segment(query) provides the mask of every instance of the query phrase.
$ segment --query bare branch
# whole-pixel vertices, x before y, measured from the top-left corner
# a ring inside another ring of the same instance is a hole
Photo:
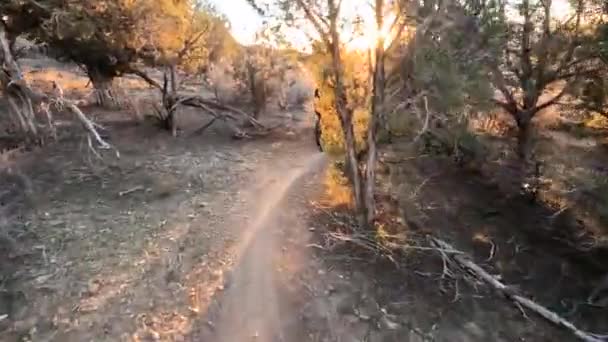
[[[503,103],[502,107],[509,112],[513,113],[517,111],[518,107],[517,102],[511,91],[507,88],[506,82],[502,73],[497,66],[493,66],[491,71],[493,78],[493,83],[495,87],[499,90],[507,102],[505,103],[496,99],[495,102],[500,105]]]
[[[319,19],[320,15],[314,13],[308,5],[302,0],[296,0],[297,4],[304,12],[306,17],[312,24],[322,40],[323,40],[327,47],[331,47],[331,43],[329,39],[329,33],[328,31],[329,27],[325,28],[323,27],[322,23]]]
[[[138,67],[131,66],[128,72],[140,77],[150,85],[158,89],[162,89],[162,87],[158,82],[153,79],[146,73],[142,70],[137,68]]]
[[[538,112],[546,108],[558,103],[558,102],[567,92],[569,88],[570,90],[570,86],[569,84],[564,86],[562,90],[556,95],[552,98],[544,103],[540,105],[536,106],[535,111]]]

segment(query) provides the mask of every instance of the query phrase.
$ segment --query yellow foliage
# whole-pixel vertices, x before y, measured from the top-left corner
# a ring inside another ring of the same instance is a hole
[[[344,153],[344,142],[343,133],[339,117],[335,108],[335,99],[333,85],[333,76],[331,72],[331,60],[320,48],[308,58],[307,64],[315,78],[317,87],[320,91],[320,99],[315,101],[315,109],[321,114],[322,136],[321,140],[325,151],[334,155],[340,155]],[[369,118],[369,74],[366,56],[358,51],[348,51],[344,50],[342,55],[344,72],[344,86],[347,94],[348,106],[353,109],[353,117],[352,121],[355,135],[355,140],[357,152],[366,149],[365,141]]]
[[[608,118],[602,115],[598,114],[594,114],[589,120],[585,122],[585,126],[590,128],[597,129],[607,129],[608,127]]]
[[[332,165],[326,169],[324,184],[325,182],[325,189],[324,204],[332,207],[343,206],[350,208],[353,206],[352,199],[353,197],[351,188],[348,184],[348,180],[338,168],[335,164],[330,164]]]

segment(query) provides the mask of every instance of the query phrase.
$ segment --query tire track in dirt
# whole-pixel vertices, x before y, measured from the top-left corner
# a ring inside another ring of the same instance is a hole
[[[286,200],[287,193],[300,191],[301,180],[322,168],[325,159],[321,154],[310,151],[304,151],[266,165],[259,170],[253,188],[241,193],[247,204],[242,209],[246,216],[253,219],[249,222],[232,222],[233,227],[241,227],[239,242],[232,251],[234,262],[224,281],[225,291],[217,296],[216,310],[208,313],[208,324],[214,329],[202,333],[205,341],[244,341],[254,338],[260,341],[293,341],[285,327],[288,323],[284,318],[298,316],[298,308],[286,308],[286,300],[282,297],[284,284],[277,277],[278,263],[286,250],[281,233],[283,229],[307,231],[306,227],[301,220],[294,220],[293,216],[299,214],[298,208],[292,208]],[[286,227],[286,218],[290,219],[290,226]]]

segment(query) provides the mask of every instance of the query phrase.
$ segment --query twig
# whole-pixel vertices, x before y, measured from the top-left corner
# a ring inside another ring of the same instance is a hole
[[[214,118],[200,128],[195,131],[192,135],[197,135],[201,134],[208,128],[213,125],[218,118],[219,117],[214,117]]]
[[[118,195],[120,197],[122,197],[129,194],[134,192],[143,190],[145,189],[143,186],[139,185],[127,190],[119,192]]]
[[[421,130],[414,139],[415,140],[412,141],[417,142],[422,135],[428,131],[430,119],[430,113],[428,105],[428,100],[426,95],[424,95],[423,98],[425,111],[426,113],[426,117],[424,123],[424,124]]]
[[[419,192],[432,178],[436,176],[437,175],[432,175],[423,180],[423,181],[412,193],[409,198],[411,200],[416,198]]]
[[[408,245],[402,245],[401,248],[405,250],[410,250],[408,249],[414,250],[429,251],[433,251],[442,252],[448,254],[463,254],[465,253],[461,251],[444,249],[436,247],[427,247]]]
[[[548,217],[552,220],[554,219],[566,210],[570,208],[571,207],[567,205],[562,208],[561,208],[557,211]]]
[[[311,248],[315,248],[323,250],[324,250],[326,249],[322,246],[318,244],[314,243],[309,243],[311,244],[307,244],[306,247]]]
[[[489,256],[486,260],[487,261],[489,261],[493,259],[495,254],[496,249],[496,245],[490,240],[489,242],[491,245],[490,255]]]

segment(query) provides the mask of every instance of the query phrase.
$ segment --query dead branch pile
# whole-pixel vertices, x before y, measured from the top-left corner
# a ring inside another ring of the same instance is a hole
[[[263,134],[269,131],[268,129],[252,116],[234,107],[217,102],[217,101],[205,99],[200,96],[178,96],[179,99],[175,100],[176,105],[182,105],[200,109],[205,113],[213,117],[213,120],[220,120],[226,122],[234,131],[236,137],[247,137],[256,134]],[[248,132],[236,125],[238,122],[244,123],[255,130],[252,132]]]
[[[175,66],[169,66],[165,72],[162,86],[155,82],[150,82],[151,78],[144,75],[139,75],[152,86],[160,90],[162,95],[162,107],[157,107],[156,111],[159,118],[167,130],[170,130],[175,137],[177,133],[175,121],[178,109],[183,106],[201,109],[203,113],[211,116],[213,120],[196,131],[201,132],[218,120],[225,122],[233,131],[236,138],[244,138],[256,135],[264,135],[270,132],[272,129],[267,128],[251,115],[239,109],[229,105],[221,103],[215,100],[207,99],[199,95],[188,95],[180,94],[178,90],[179,86],[177,80]],[[242,126],[248,126],[254,130],[245,130]]]

